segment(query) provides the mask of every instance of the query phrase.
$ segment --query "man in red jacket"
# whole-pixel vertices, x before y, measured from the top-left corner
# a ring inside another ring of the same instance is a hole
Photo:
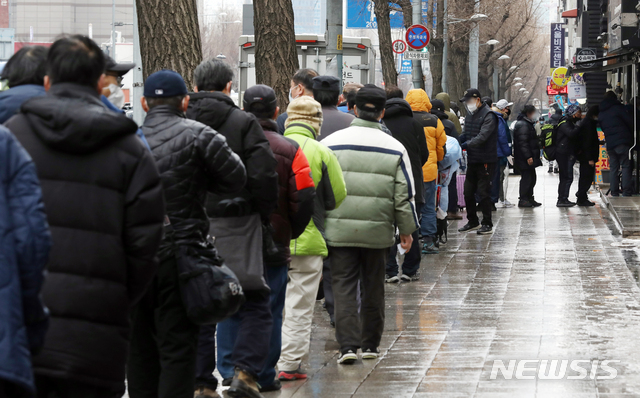
[[[263,235],[263,252],[267,284],[271,288],[270,299],[270,306],[273,318],[272,330],[266,331],[271,333],[269,352],[263,369],[258,375],[258,382],[261,392],[273,391],[281,389],[280,381],[275,379],[276,374],[275,367],[280,357],[282,317],[286,292],[289,265],[291,258],[289,247],[291,240],[300,236],[311,219],[315,194],[315,188],[308,161],[297,142],[278,134],[276,120],[279,111],[275,91],[266,85],[256,85],[246,91],[243,98],[243,106],[245,111],[256,116],[268,140],[277,162],[278,185],[279,189],[278,207],[270,216],[271,231]],[[219,358],[219,368],[224,366],[224,358]]]

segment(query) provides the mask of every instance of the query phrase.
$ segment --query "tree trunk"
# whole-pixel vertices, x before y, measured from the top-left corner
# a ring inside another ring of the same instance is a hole
[[[383,79],[386,86],[397,86],[397,73],[392,45],[390,22],[389,2],[385,0],[375,0],[374,6],[374,10],[377,21],[377,27],[379,39],[379,45],[382,69]]]
[[[436,19],[436,31],[431,40],[429,47],[430,52],[429,56],[430,62],[430,67],[433,80],[433,88],[432,95],[442,92],[442,68],[443,62],[444,36],[444,0],[437,0]]]
[[[138,25],[141,55],[144,79],[154,72],[163,69],[172,69],[182,75],[189,91],[194,87],[193,74],[195,69],[202,60],[202,50],[196,3],[196,0],[137,0],[136,4],[139,21]],[[170,14],[167,10],[171,10]]]
[[[256,83],[268,85],[274,89],[277,94],[279,105],[283,113],[289,103],[288,94],[291,79],[299,67],[294,28],[294,14],[291,0],[253,0],[255,38],[256,42],[255,57]]]

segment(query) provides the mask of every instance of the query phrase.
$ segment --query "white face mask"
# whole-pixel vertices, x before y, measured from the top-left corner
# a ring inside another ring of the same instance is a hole
[[[119,85],[113,84],[109,84],[108,88],[110,92],[108,99],[113,105],[119,109],[123,108],[125,102],[125,98],[124,93]]]
[[[294,87],[290,88],[289,93],[289,102],[291,102],[295,99],[299,97],[299,95],[294,98],[292,95],[292,92],[293,88],[298,86],[294,86]]]
[[[466,105],[468,111],[471,113],[473,113],[478,109],[476,100],[472,102],[468,102],[464,104]]]

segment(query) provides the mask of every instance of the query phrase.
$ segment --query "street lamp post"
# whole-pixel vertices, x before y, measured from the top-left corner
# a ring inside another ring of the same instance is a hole
[[[499,100],[500,94],[499,90],[500,88],[499,80],[499,76],[501,72],[500,67],[499,67],[497,62],[494,63],[493,80],[493,88],[494,98],[496,101]],[[501,56],[496,60],[498,61],[505,60],[511,58],[506,54]]]

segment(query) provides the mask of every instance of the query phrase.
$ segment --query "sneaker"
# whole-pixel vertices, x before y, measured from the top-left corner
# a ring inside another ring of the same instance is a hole
[[[277,391],[281,390],[282,386],[281,382],[278,380],[273,380],[275,381],[271,384],[266,386],[260,386],[259,391],[259,392],[263,393],[264,392],[270,392]]]
[[[503,206],[509,208],[507,207],[512,207],[515,205],[513,204],[509,201],[505,199],[502,203],[503,203]]]
[[[400,282],[401,278],[402,277],[395,276],[391,276],[387,275],[385,281],[387,283],[396,283]]]
[[[460,232],[466,232],[478,229],[480,228],[480,224],[475,224],[467,223],[466,225],[459,229],[457,230]]]
[[[518,207],[521,208],[529,208],[533,207],[533,205],[530,201],[526,200],[520,200],[518,204]]]
[[[548,173],[553,173],[553,167],[550,165],[548,169]]]
[[[355,351],[351,349],[350,349],[342,353],[341,353],[337,361],[339,365],[340,364],[349,365],[355,363],[358,358],[358,357]]]
[[[289,381],[302,379],[306,379],[307,375],[305,371],[303,371],[300,366],[299,368],[293,371],[280,371],[278,375],[278,379],[281,381]]]
[[[577,203],[578,206],[586,207],[595,206],[595,203],[592,202],[588,200],[578,200]]]
[[[219,394],[217,392],[206,387],[199,387],[195,390],[194,394],[194,398],[221,398]]]
[[[407,275],[403,274],[400,276],[400,280],[403,282],[409,282],[411,281],[411,277]]]
[[[459,213],[455,212],[448,212],[447,214],[447,218],[450,220],[461,220],[463,217]]]
[[[559,207],[572,207],[576,205],[576,203],[574,202],[572,202],[567,199],[563,200],[558,200],[556,206]]]
[[[496,208],[500,208],[507,207],[505,206],[503,201],[498,201],[495,205]]]
[[[365,360],[369,360],[376,359],[380,356],[380,351],[376,348],[372,349],[370,348],[366,348],[368,349],[363,349],[362,354],[362,359]]]
[[[493,233],[492,232],[492,226],[486,225],[482,225],[480,229],[477,232],[477,234],[481,235],[485,235]]]
[[[438,248],[435,245],[433,241],[429,241],[431,242],[425,242],[423,245],[422,250],[422,254],[438,254],[439,252]]]
[[[263,398],[259,391],[259,387],[256,381],[252,376],[237,368],[236,368],[235,372],[236,372],[232,382],[228,390],[227,391],[227,395],[233,398]]]
[[[420,273],[418,272],[415,274],[407,277],[411,278],[410,279],[410,281],[419,281],[420,277]]]

